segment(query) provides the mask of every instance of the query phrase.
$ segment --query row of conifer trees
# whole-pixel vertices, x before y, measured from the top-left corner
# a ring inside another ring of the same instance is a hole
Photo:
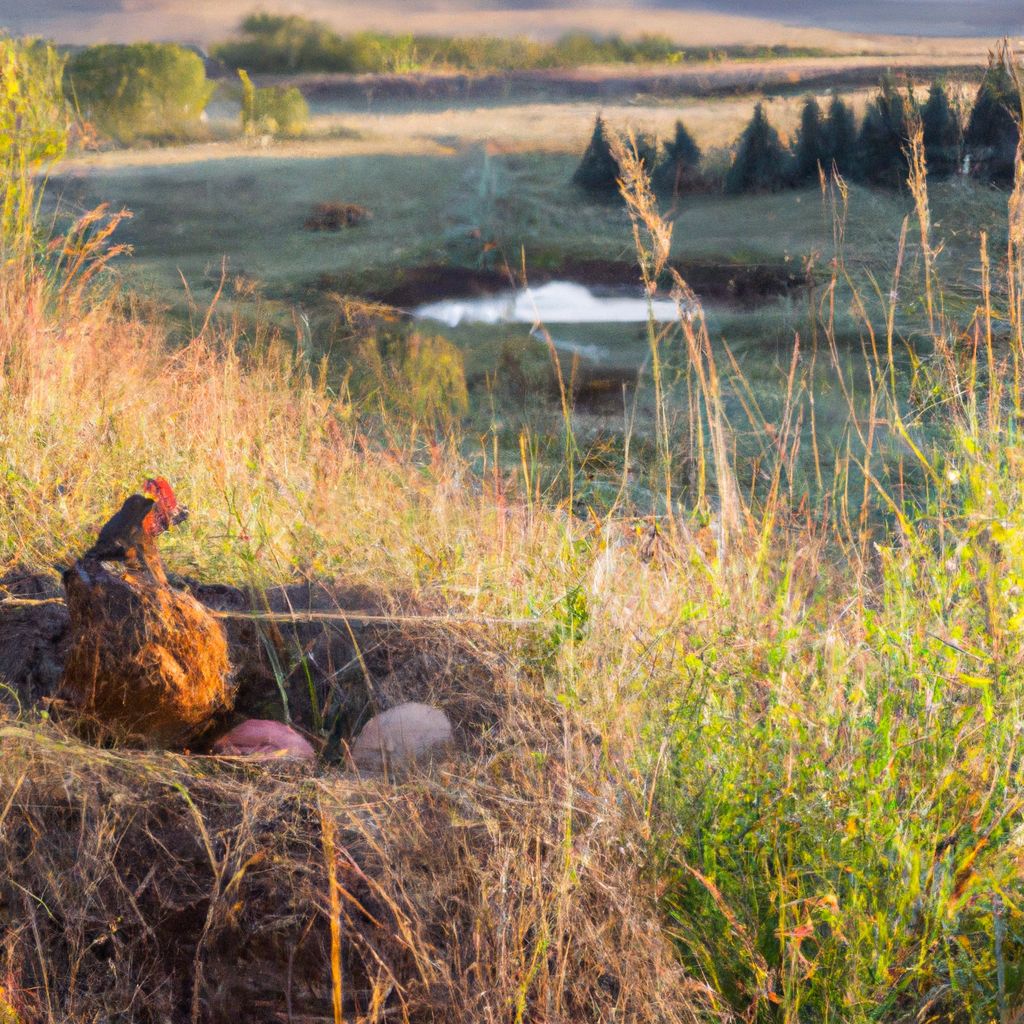
[[[817,181],[820,168],[869,185],[899,188],[906,179],[908,145],[913,123],[921,124],[929,176],[942,179],[963,173],[998,184],[1012,183],[1022,106],[1008,52],[1003,48],[992,57],[968,117],[955,105],[942,81],[933,83],[924,102],[919,101],[910,86],[902,90],[891,75],[883,77],[877,94],[871,99],[859,126],[850,106],[836,94],[825,111],[813,96],[805,101],[794,146],[785,145],[759,102],[751,119],[736,144],[731,163],[722,180],[715,181],[704,171],[701,151],[681,121],[676,123],[674,137],[663,145],[660,155],[655,142],[643,136],[637,140],[637,148],[658,190],[672,195],[722,186],[727,193],[774,191]],[[605,122],[598,116],[592,137],[573,179],[576,184],[592,191],[615,191],[619,172]]]

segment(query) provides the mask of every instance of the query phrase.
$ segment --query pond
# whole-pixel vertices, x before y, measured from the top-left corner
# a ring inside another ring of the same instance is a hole
[[[662,297],[649,299],[637,291],[599,294],[581,284],[567,281],[554,281],[537,287],[463,299],[448,299],[424,305],[415,310],[415,315],[422,319],[436,320],[451,327],[472,323],[485,324],[513,323],[518,324],[595,324],[599,323],[646,324],[652,316],[656,322],[673,322],[679,318],[679,310],[673,300]]]
[[[688,348],[677,323],[688,311],[661,294],[649,300],[638,289],[594,289],[577,282],[562,280],[527,289],[450,298],[421,305],[413,311],[425,329],[430,323],[464,350],[468,368],[493,375],[495,364],[509,365],[509,357],[494,353],[499,338],[507,351],[534,352],[541,366],[548,340],[573,362],[562,361],[561,372],[574,382],[574,428],[584,448],[601,445],[630,426],[641,440],[652,437],[656,415],[652,402],[649,315],[657,323],[668,416],[677,442],[686,448],[689,422]],[[777,433],[788,420],[794,433],[789,438],[800,488],[828,482],[856,450],[846,447],[869,416],[870,376],[860,334],[847,316],[837,316],[835,349],[822,335],[804,296],[775,296],[755,305],[716,302],[705,308],[713,355],[721,376],[723,408],[732,429],[733,451],[742,477],[765,476],[764,467],[772,464]],[[884,423],[877,423],[873,442],[884,464],[895,466],[908,455],[903,443]],[[909,368],[902,352],[897,354],[897,377],[907,380]],[[848,466],[854,488],[862,482],[854,464]],[[518,425],[511,410],[506,409],[505,421]],[[500,365],[495,380],[500,388],[503,371]],[[787,413],[787,393],[795,406]],[[799,337],[796,367],[792,357]]]

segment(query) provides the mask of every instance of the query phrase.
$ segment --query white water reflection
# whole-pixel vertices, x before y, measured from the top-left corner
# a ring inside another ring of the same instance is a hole
[[[649,309],[648,300],[641,296],[597,296],[581,284],[556,281],[534,288],[469,299],[443,300],[421,306],[414,311],[418,318],[440,321],[450,327],[473,323],[489,324],[508,323],[535,324],[628,323],[646,323],[651,312],[657,322],[673,322],[678,316],[676,304],[669,299],[655,299]]]

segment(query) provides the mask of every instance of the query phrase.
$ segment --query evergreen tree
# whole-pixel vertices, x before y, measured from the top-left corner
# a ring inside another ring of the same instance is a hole
[[[1010,70],[1011,57],[1005,44],[998,52],[990,57],[987,73],[979,89],[964,138],[972,171],[982,178],[1004,184],[1013,182],[1015,156],[1019,133],[1017,122],[1022,113],[1020,95]]]
[[[592,138],[573,176],[573,183],[583,188],[593,191],[613,192],[617,190],[617,181],[620,175],[619,165],[612,153],[605,122],[599,114],[596,119]]]
[[[908,100],[899,91],[893,78],[888,75],[882,79],[878,93],[869,104],[858,138],[856,170],[859,178],[868,184],[899,188],[905,183],[909,169],[904,150],[909,143],[906,107]]]
[[[852,174],[855,168],[857,149],[857,128],[853,112],[840,96],[835,95],[830,104],[825,128],[826,132],[828,161],[826,172],[831,174],[832,166],[842,175]]]
[[[962,135],[960,123],[942,83],[936,82],[931,87],[928,98],[921,112],[924,145],[929,177],[940,178],[950,177],[958,171],[961,159]]]
[[[732,194],[751,191],[775,191],[785,187],[789,178],[789,155],[782,143],[776,130],[769,123],[762,104],[757,103],[751,120],[740,137],[735,158],[725,178],[725,192]]]
[[[656,168],[653,177],[653,183],[657,189],[676,196],[686,189],[700,182],[701,151],[681,121],[676,121],[674,139],[665,143],[661,162]]]
[[[645,173],[652,178],[657,162],[658,143],[656,138],[646,134],[638,134],[635,141],[637,155],[643,164]]]
[[[831,158],[827,128],[823,121],[820,107],[815,97],[806,97],[802,112],[800,128],[795,148],[794,163],[794,180],[797,185],[818,180],[819,165],[828,173]]]

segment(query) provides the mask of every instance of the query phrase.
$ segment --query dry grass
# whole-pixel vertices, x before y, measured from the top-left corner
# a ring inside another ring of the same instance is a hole
[[[399,781],[359,781],[332,763],[310,777],[239,771],[208,759],[121,752],[84,746],[31,712],[0,725],[0,942],[28,1021],[333,1020],[340,990],[344,1020],[438,1021],[577,1020],[691,1021],[713,999],[699,982],[687,980],[658,924],[655,882],[647,878],[643,848],[650,829],[650,780],[633,762],[634,728],[623,730],[614,745],[544,684],[573,653],[579,632],[560,610],[581,573],[562,516],[513,498],[502,474],[475,479],[450,447],[424,428],[381,420],[371,441],[358,408],[262,328],[242,346],[238,323],[198,315],[190,343],[171,348],[157,323],[132,312],[130,297],[104,292],[90,276],[102,250],[77,236],[53,247],[75,271],[70,277],[10,266],[0,277],[0,434],[4,439],[0,565],[52,572],[82,550],[125,493],[158,466],[192,508],[189,524],[166,548],[169,569],[250,586],[299,578],[373,584],[398,598],[464,614],[541,615],[538,630],[457,622],[418,626],[419,644],[434,659],[464,649],[480,670],[454,694],[440,675],[422,693],[398,692],[394,680],[378,679],[381,700],[426,696],[450,710],[463,737],[462,752],[441,771]],[[594,691],[603,717],[615,698]]]
[[[0,723],[4,754],[0,790],[5,796],[0,839],[0,942],[34,1019],[53,1021],[403,1020],[408,1021],[694,1021],[711,1000],[702,985],[686,980],[654,916],[642,849],[649,826],[645,795],[608,763],[571,715],[555,715],[518,683],[491,695],[501,701],[497,725],[486,737],[484,754],[468,755],[404,782],[361,781],[334,769],[303,777],[262,769],[236,769],[205,758],[126,754],[81,746],[49,727]]]

